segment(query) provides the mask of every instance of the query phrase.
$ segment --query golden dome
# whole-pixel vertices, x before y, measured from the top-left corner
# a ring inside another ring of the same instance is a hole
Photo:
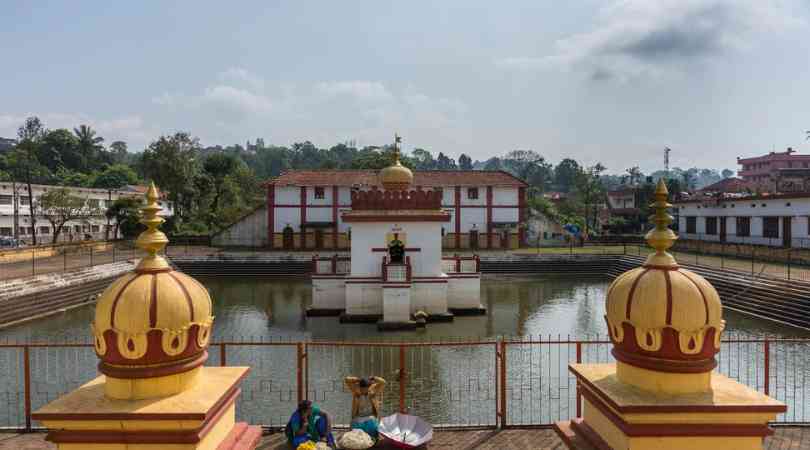
[[[650,255],[642,266],[626,272],[615,279],[608,289],[606,308],[606,318],[615,358],[620,362],[642,369],[672,373],[709,373],[716,365],[715,354],[720,350],[720,339],[724,326],[721,301],[717,292],[709,282],[699,275],[678,266],[675,260],[666,250],[671,247],[677,237],[667,226],[673,219],[665,212],[668,207],[666,185],[661,179],[656,189],[655,215],[651,217],[657,226],[645,236],[648,242],[657,252]]]
[[[413,174],[411,170],[401,164],[400,159],[400,152],[398,145],[401,140],[399,136],[395,135],[395,140],[393,152],[394,161],[392,165],[381,170],[378,175],[380,183],[384,189],[389,190],[398,191],[407,190],[411,185],[413,181]]]
[[[141,222],[148,227],[137,239],[136,245],[149,253],[139,263],[135,270],[117,279],[101,295],[96,306],[94,321],[91,325],[95,339],[95,350],[100,359],[99,370],[110,378],[125,379],[139,379],[161,377],[187,372],[201,366],[207,358],[207,352],[213,320],[211,299],[206,289],[190,276],[173,270],[164,258],[157,254],[169,241],[157,228],[164,220],[156,215],[161,208],[157,205],[158,193],[153,183],[146,194],[147,205],[142,208],[143,216]]]

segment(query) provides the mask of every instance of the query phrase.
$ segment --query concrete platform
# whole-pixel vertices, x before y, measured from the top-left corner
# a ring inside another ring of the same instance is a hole
[[[432,450],[470,450],[474,449],[487,450],[563,450],[567,448],[563,442],[551,429],[529,429],[487,430],[439,431],[434,434],[434,439],[428,448]],[[810,449],[810,428],[802,427],[778,427],[774,436],[766,438],[763,445],[764,450]],[[30,433],[26,434],[0,433],[0,450],[56,450],[56,446],[44,440],[45,433]],[[281,432],[263,436],[257,450],[290,450],[284,436]]]

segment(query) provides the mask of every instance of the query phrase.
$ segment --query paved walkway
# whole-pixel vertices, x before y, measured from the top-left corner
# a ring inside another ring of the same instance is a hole
[[[433,450],[470,450],[474,449],[487,450],[563,450],[567,449],[550,429],[533,429],[529,430],[511,429],[506,431],[490,430],[458,431],[437,432],[429,448]],[[776,434],[765,441],[764,450],[810,450],[810,428],[790,427],[792,428],[776,428]],[[55,446],[45,441],[43,433],[31,434],[0,434],[0,450],[55,450]],[[282,433],[265,436],[257,450],[290,450]]]

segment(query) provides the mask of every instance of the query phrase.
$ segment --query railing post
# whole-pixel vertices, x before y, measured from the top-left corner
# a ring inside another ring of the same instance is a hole
[[[770,341],[766,338],[764,342],[764,394],[769,396],[770,392]]]
[[[32,247],[32,275],[36,275],[35,267],[36,251],[36,246]]]
[[[576,417],[579,418],[581,417],[581,395],[579,383],[577,379],[576,392]],[[578,364],[582,362],[582,342],[578,341],[576,344],[576,361]]]
[[[501,361],[500,370],[500,393],[500,406],[501,428],[506,428],[508,425],[507,414],[506,381],[507,377],[506,364],[506,341],[500,341],[500,363]]]
[[[63,251],[63,271],[64,273],[67,269],[67,257],[68,249],[66,246]]]
[[[297,347],[297,402],[299,403],[304,400],[303,383],[303,370],[304,350],[303,343],[298,342]]]
[[[787,255],[787,279],[790,280],[791,278],[791,248],[788,248]]]
[[[93,263],[93,248],[94,246],[91,242],[90,247],[90,266],[91,268],[94,264]]]
[[[32,432],[31,415],[31,387],[30,364],[30,351],[27,345],[23,347],[24,371],[24,386],[25,430],[27,432]]]
[[[403,414],[407,413],[406,406],[405,398],[406,394],[406,384],[407,380],[406,367],[406,347],[403,345],[399,345],[399,366],[400,364],[399,373],[399,412]]]

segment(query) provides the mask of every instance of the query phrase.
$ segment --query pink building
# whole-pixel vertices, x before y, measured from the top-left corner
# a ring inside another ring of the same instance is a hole
[[[748,158],[738,158],[737,161],[741,168],[738,172],[739,177],[744,181],[765,188],[770,188],[780,176],[780,170],[785,169],[805,169],[810,168],[810,155],[801,155],[795,154],[795,150],[789,147],[785,152],[772,152],[763,156]]]

